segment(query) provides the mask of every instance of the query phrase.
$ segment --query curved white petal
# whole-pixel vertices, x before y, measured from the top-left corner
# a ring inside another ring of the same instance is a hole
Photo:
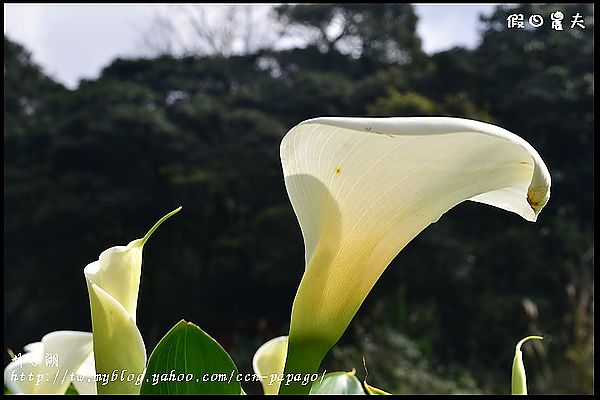
[[[43,346],[42,342],[34,342],[24,346],[24,350],[27,352],[38,353],[43,354]]]
[[[92,351],[77,370],[76,373],[77,377],[72,382],[75,388],[80,395],[96,395],[97,393],[95,378],[96,374],[95,369],[94,353]]]
[[[25,346],[26,352],[20,359],[13,361],[5,368],[4,375],[5,382],[12,393],[38,394],[64,394],[71,383],[71,374],[75,373],[90,354],[92,350],[92,333],[73,331],[57,331],[48,334],[43,337],[41,342],[33,343]]]
[[[281,381],[272,378],[283,373],[286,358],[288,343],[288,336],[281,336],[270,340],[262,345],[256,352],[252,362],[254,373],[260,377],[263,390],[265,395],[276,395],[279,391]]]
[[[90,299],[92,319],[92,324],[94,332],[94,346],[95,368],[97,374],[106,374],[110,375],[116,370],[119,375],[123,370],[125,375],[135,374],[135,380],[111,380],[107,384],[97,383],[98,394],[139,394],[141,387],[135,384],[138,376],[144,372],[146,361],[146,352],[143,340],[134,320],[124,307],[108,293],[96,284],[88,283],[88,290]]]
[[[489,204],[518,214],[528,221],[534,221],[548,200],[550,192],[550,175],[538,153],[523,139],[499,127],[480,122],[456,118],[434,117],[390,118],[344,118],[328,117],[304,121],[290,130],[281,142],[280,153],[287,191],[301,227],[305,243],[306,269],[293,305],[287,371],[293,356],[313,358],[310,369],[316,369],[323,356],[339,338],[379,277],[391,261],[408,242],[452,207],[466,200]]]

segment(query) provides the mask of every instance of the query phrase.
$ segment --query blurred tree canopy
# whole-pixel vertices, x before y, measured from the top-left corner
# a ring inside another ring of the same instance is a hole
[[[181,204],[184,211],[159,229],[145,248],[138,321],[149,352],[174,322],[184,317],[197,323],[229,349],[242,371],[250,371],[250,358],[260,343],[287,331],[292,300],[304,268],[302,236],[286,194],[279,159],[279,143],[286,131],[302,120],[318,116],[389,116],[442,115],[471,118],[497,124],[522,136],[537,149],[549,167],[553,181],[551,199],[536,224],[528,224],[511,214],[471,202],[458,206],[416,238],[390,265],[325,365],[360,371],[364,354],[370,368],[369,382],[394,392],[508,392],[513,346],[523,335],[542,334],[546,339],[527,354],[530,393],[593,393],[593,221],[593,32],[593,5],[502,5],[483,21],[482,42],[474,49],[455,48],[428,56],[422,52],[416,29],[417,18],[411,5],[280,5],[276,10],[280,22],[291,31],[301,28],[312,34],[306,47],[279,51],[264,49],[250,54],[176,57],[167,55],[149,59],[117,59],[95,80],[82,81],[77,90],[68,90],[45,75],[22,46],[5,38],[4,235],[4,346],[15,350],[55,329],[92,330],[82,269],[105,249],[141,237],[159,216]],[[542,14],[548,22],[538,29],[506,29],[506,17],[511,13]],[[548,16],[558,8],[565,14],[565,30],[551,30]],[[586,29],[569,29],[568,19],[577,12],[586,17]]]
[[[291,31],[300,27],[312,33],[314,42],[323,52],[340,51],[361,58],[368,62],[393,63],[403,63],[414,62],[423,57],[420,40],[416,33],[417,17],[411,5],[407,4],[381,4],[376,7],[368,4],[337,4],[289,5],[285,4],[278,6],[275,10],[284,27]]]

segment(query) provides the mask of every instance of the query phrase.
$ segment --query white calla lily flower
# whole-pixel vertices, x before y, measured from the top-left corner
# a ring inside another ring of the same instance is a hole
[[[252,364],[254,372],[260,378],[263,391],[265,395],[274,395],[278,394],[281,382],[278,378],[283,372],[285,364],[288,344],[288,336],[281,336],[270,340],[262,345],[256,352],[253,358]]]
[[[301,228],[305,244],[305,271],[295,298],[292,311],[286,373],[315,373],[324,356],[339,339],[381,274],[398,253],[419,233],[453,207],[466,200],[489,204],[517,214],[533,222],[550,197],[550,175],[546,166],[534,148],[520,137],[502,128],[482,122],[450,117],[365,118],[323,117],[304,121],[290,130],[282,140],[280,152],[286,188]],[[305,387],[291,385],[282,387],[282,393],[307,392]]]
[[[134,240],[126,246],[116,246],[108,249],[101,253],[98,260],[86,266],[84,272],[89,292],[94,340],[95,370],[99,374],[112,376],[115,370],[117,378],[105,384],[97,382],[98,394],[139,394],[147,358],[145,346],[136,323],[136,313],[141,271],[143,246],[155,230],[168,218],[179,211],[180,207],[159,220],[142,239]]]
[[[16,356],[6,367],[4,371],[4,382],[11,394],[64,394],[72,382],[79,394],[96,394],[95,373],[93,367],[92,334],[88,332],[70,331],[57,331],[45,335],[40,342],[31,343],[24,347],[25,353],[20,356]],[[90,358],[92,360],[91,369],[89,362]]]

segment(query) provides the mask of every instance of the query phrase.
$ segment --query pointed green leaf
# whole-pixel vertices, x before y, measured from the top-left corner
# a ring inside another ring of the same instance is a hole
[[[141,388],[141,394],[229,394],[238,395],[242,393],[241,385],[237,380],[238,372],[237,368],[227,352],[211,337],[194,324],[181,320],[160,341],[152,353],[149,360],[144,381]]]
[[[71,384],[67,389],[65,393],[65,395],[79,395],[79,393],[75,388],[73,384]]]
[[[310,389],[309,395],[324,394],[355,395],[364,395],[365,393],[360,382],[355,376],[355,372],[354,370],[350,372],[335,372],[326,374],[322,381],[318,380],[314,382]]]

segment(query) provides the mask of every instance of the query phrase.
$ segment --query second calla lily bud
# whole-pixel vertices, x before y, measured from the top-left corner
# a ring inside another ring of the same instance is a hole
[[[533,147],[520,137],[502,128],[481,122],[457,118],[434,117],[384,118],[349,118],[328,117],[307,120],[292,128],[282,140],[280,152],[286,188],[301,228],[305,244],[305,271],[293,304],[285,373],[312,373],[317,371],[324,356],[339,339],[374,285],[394,257],[419,233],[453,207],[466,200],[492,205],[515,213],[529,221],[534,221],[550,196],[550,176],[546,165]],[[281,386],[281,393],[306,393],[307,389],[299,385]]]
[[[87,265],[84,270],[89,294],[92,320],[95,367],[97,374],[108,374],[111,379],[105,384],[97,382],[98,394],[139,394],[147,357],[144,343],[136,323],[136,313],[141,271],[143,246],[155,230],[169,217],[181,210],[180,206],[159,220],[143,238],[132,241],[126,246],[116,246],[108,249],[101,253],[98,260]]]
[[[525,370],[521,348],[524,343],[532,339],[539,340],[544,339],[540,336],[528,336],[517,343],[515,350],[515,355],[513,359],[512,371],[511,388],[511,394],[516,395],[527,395],[527,382]]]
[[[262,345],[256,352],[252,362],[254,373],[260,378],[263,389],[265,395],[276,395],[279,391],[281,381],[279,378],[283,372],[285,364],[288,344],[288,336],[281,336],[270,340]]]

